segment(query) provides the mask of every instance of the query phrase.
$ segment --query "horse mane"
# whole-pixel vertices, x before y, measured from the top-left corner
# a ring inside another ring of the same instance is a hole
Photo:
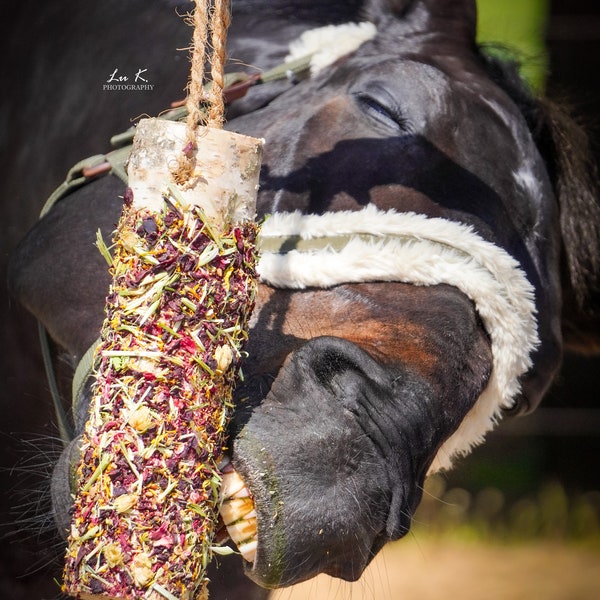
[[[483,64],[492,80],[507,93],[519,108],[524,116],[542,157],[546,164],[559,207],[562,244],[563,316],[563,331],[566,347],[572,351],[600,353],[600,188],[598,182],[598,169],[587,132],[574,118],[570,109],[546,97],[534,95],[518,73],[518,60],[497,57],[486,51],[485,46],[481,52]]]
[[[541,127],[538,137],[538,146],[548,165],[551,178],[559,201],[560,213],[560,225],[563,243],[563,271],[570,277],[570,286],[564,290],[563,325],[565,336],[573,349],[600,351],[600,189],[598,183],[598,167],[594,159],[587,133],[564,107],[546,98],[537,98],[538,117]]]

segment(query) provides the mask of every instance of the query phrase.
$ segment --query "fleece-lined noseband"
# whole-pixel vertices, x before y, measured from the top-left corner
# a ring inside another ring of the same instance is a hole
[[[264,223],[260,237],[261,255],[258,270],[262,282],[273,287],[296,289],[311,287],[326,288],[345,283],[396,281],[423,286],[448,284],[456,287],[473,301],[492,342],[493,370],[487,386],[454,434],[440,448],[429,472],[450,468],[454,457],[468,453],[498,422],[503,410],[511,407],[520,390],[520,378],[532,366],[531,353],[539,344],[533,288],[517,262],[504,250],[482,238],[466,225],[439,218],[430,218],[418,214],[379,210],[371,204],[359,211],[332,212],[321,215],[304,215],[298,212],[273,214]]]

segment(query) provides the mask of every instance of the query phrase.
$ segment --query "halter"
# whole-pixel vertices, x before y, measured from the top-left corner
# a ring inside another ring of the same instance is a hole
[[[533,288],[517,261],[501,248],[483,239],[468,226],[448,220],[410,213],[382,211],[369,204],[363,210],[326,213],[322,215],[304,215],[299,212],[272,214],[263,225],[259,240],[261,255],[258,271],[262,283],[278,288],[299,289],[310,287],[327,288],[346,283],[373,282],[400,282],[423,286],[446,284],[454,286],[472,300],[492,343],[493,368],[488,384],[457,430],[440,448],[430,469],[430,473],[451,467],[453,458],[469,453],[500,420],[503,410],[511,407],[520,390],[520,379],[532,365],[531,354],[539,344]],[[127,182],[123,164],[128,154],[133,130],[111,139],[117,149],[106,155],[98,155],[77,164],[69,173],[67,179],[51,196],[42,210],[42,216],[60,199],[99,175],[112,172]],[[243,96],[251,85],[277,78],[294,78],[316,66],[310,62],[316,52],[311,47],[311,54],[299,59],[292,55],[289,61],[258,78],[234,77],[229,82],[231,98]],[[61,434],[66,444],[72,438],[56,386],[45,328],[40,326],[43,354]],[[76,369],[73,381],[73,410],[93,369],[96,342],[84,355]],[[170,119],[181,119],[184,109],[176,109],[165,116]],[[374,32],[366,29],[358,35],[357,45]],[[329,39],[334,32],[330,30],[324,38]]]
[[[520,379],[532,365],[531,354],[539,344],[533,288],[517,262],[504,250],[480,237],[468,226],[448,220],[411,213],[382,211],[369,204],[363,210],[326,213],[322,215],[304,215],[298,212],[273,214],[264,222],[259,239],[260,255],[258,270],[261,283],[282,289],[330,288],[341,284],[371,282],[401,282],[421,286],[452,285],[471,299],[491,339],[493,369],[487,386],[463,420],[455,433],[440,447],[429,472],[449,469],[454,458],[468,454],[501,419],[503,411],[510,408],[521,389]],[[92,371],[96,342],[83,356],[73,378],[73,407]]]

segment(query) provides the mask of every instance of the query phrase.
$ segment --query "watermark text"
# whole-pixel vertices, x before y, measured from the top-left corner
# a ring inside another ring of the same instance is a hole
[[[152,91],[155,86],[149,81],[148,68],[138,68],[137,72],[132,76],[125,73],[121,73],[117,66],[104,82],[102,87],[103,91],[120,91],[124,90],[135,91]]]

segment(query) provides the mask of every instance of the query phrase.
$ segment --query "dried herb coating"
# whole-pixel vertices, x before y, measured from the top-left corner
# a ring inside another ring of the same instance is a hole
[[[161,214],[133,209],[129,191],[115,239],[111,286],[97,359],[96,381],[78,469],[78,486],[66,559],[63,591],[79,597],[182,599],[202,597],[205,593],[206,575],[217,518],[217,504],[220,475],[217,466],[226,445],[226,429],[232,406],[232,391],[238,375],[256,290],[255,222],[231,226],[227,231],[217,233],[198,207],[182,207],[174,197],[167,197]]]

